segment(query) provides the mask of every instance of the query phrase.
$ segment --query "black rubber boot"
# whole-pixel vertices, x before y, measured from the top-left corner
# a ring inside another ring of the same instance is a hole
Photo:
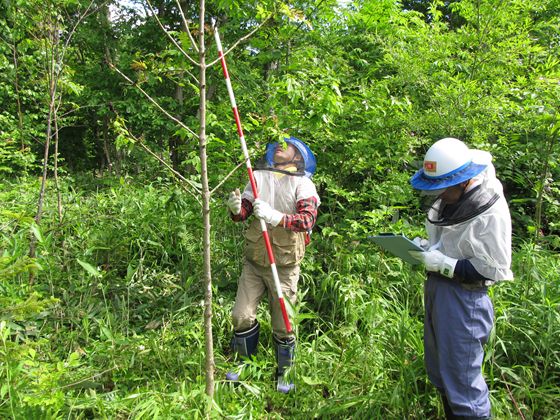
[[[255,325],[248,329],[243,331],[234,332],[231,342],[232,351],[242,366],[242,359],[249,359],[256,354],[259,336],[260,326],[258,322]],[[230,381],[237,382],[239,379],[239,369],[226,372],[226,379]]]
[[[277,382],[277,391],[284,393],[288,393],[296,388],[292,380],[287,379],[285,374],[287,369],[293,365],[295,349],[295,338],[284,340],[280,340],[274,337],[275,350],[278,367],[276,372]]]

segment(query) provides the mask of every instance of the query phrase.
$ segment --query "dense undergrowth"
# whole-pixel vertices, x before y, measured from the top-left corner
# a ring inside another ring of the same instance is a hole
[[[200,418],[205,416],[203,302],[200,213],[198,205],[179,189],[163,180],[145,185],[128,179],[67,180],[63,185],[64,219],[57,223],[55,193],[50,191],[42,224],[38,228],[32,220],[38,186],[34,178],[1,182],[0,192],[0,418]],[[221,199],[213,201],[213,235],[214,331],[217,380],[213,415],[217,418],[444,418],[436,392],[426,379],[423,364],[422,329],[422,273],[384,255],[365,239],[369,230],[399,229],[411,235],[419,231],[401,220],[391,226],[381,209],[371,209],[368,222],[345,219],[325,206],[304,263],[300,282],[300,299],[294,319],[299,339],[295,377],[298,392],[286,396],[275,393],[272,380],[274,365],[267,305],[260,308],[262,330],[258,358],[246,368],[245,380],[236,388],[222,380],[229,365],[230,314],[241,264],[243,226],[229,222]],[[514,259],[516,280],[491,289],[497,321],[487,352],[484,371],[490,385],[494,418],[553,419],[560,408],[560,296],[558,255],[516,237]],[[38,256],[33,261],[27,257],[31,238],[38,242]]]

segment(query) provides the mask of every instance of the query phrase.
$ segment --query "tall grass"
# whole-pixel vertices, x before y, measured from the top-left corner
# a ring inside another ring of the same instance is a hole
[[[489,372],[496,388],[507,391],[497,403],[506,414],[517,415],[521,413],[527,418],[554,418],[560,408],[560,398],[558,387],[560,383],[560,298],[560,286],[558,280],[560,261],[558,254],[548,252],[531,243],[523,243],[515,255],[514,264],[516,282],[504,284],[494,289],[494,297],[496,316],[496,327],[491,346],[492,350],[487,356],[489,363]]]
[[[128,180],[99,180],[99,185],[75,183],[63,185],[65,211],[63,224],[55,224],[56,203],[47,202],[43,223],[38,227],[33,224],[35,184],[26,179],[0,184],[0,246],[0,418],[205,418],[202,286],[199,207],[166,181],[146,185]],[[423,317],[422,291],[424,274],[386,256],[359,238],[359,227],[332,216],[328,228],[314,235],[302,268],[299,299],[294,320],[298,336],[297,363],[292,371],[298,391],[288,396],[276,394],[272,378],[275,367],[267,305],[258,308],[262,329],[257,358],[247,366],[245,378],[237,388],[223,380],[230,361],[231,310],[242,260],[243,226],[230,222],[219,199],[213,203],[213,233],[214,325],[217,378],[213,418],[443,418],[437,393],[427,381],[423,363],[422,327]],[[490,384],[495,418],[553,419],[560,408],[559,387],[560,380],[558,256],[527,242],[516,247],[514,265],[516,281],[497,286],[491,291],[496,313],[496,327],[486,352],[485,374]],[[26,257],[30,235],[38,237],[38,253],[35,261]],[[37,273],[33,287],[28,284],[29,271]],[[388,229],[380,216],[375,227]]]

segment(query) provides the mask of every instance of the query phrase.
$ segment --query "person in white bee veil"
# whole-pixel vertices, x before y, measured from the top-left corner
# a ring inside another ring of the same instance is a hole
[[[422,167],[410,180],[412,187],[436,198],[427,213],[426,226],[428,241],[415,238],[416,243],[423,245],[424,251],[410,251],[411,255],[424,264],[428,272],[424,290],[425,311],[424,336],[425,363],[429,379],[441,393],[447,419],[490,419],[491,413],[488,388],[481,371],[484,355],[483,347],[488,340],[494,321],[493,305],[487,293],[488,288],[497,282],[514,279],[511,270],[511,218],[501,183],[497,180],[490,152],[470,149],[458,139],[446,138],[435,142],[426,153]]]

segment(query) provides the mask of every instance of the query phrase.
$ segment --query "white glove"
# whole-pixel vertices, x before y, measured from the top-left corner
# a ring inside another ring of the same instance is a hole
[[[253,204],[254,213],[257,217],[274,226],[277,226],[283,218],[284,214],[278,211],[273,208],[266,202],[260,199],[256,199]]]
[[[414,242],[416,245],[424,250],[428,250],[429,246],[429,241],[426,239],[418,237],[415,237],[412,242]]]
[[[428,271],[438,272],[444,276],[449,278],[453,278],[454,271],[458,260],[447,256],[437,250],[432,250],[423,252],[419,251],[409,251],[409,254],[414,258],[423,263]]]
[[[237,215],[240,214],[241,210],[241,202],[242,202],[239,190],[237,189],[236,191],[232,191],[229,195],[227,202],[227,205],[229,209],[233,215]]]

